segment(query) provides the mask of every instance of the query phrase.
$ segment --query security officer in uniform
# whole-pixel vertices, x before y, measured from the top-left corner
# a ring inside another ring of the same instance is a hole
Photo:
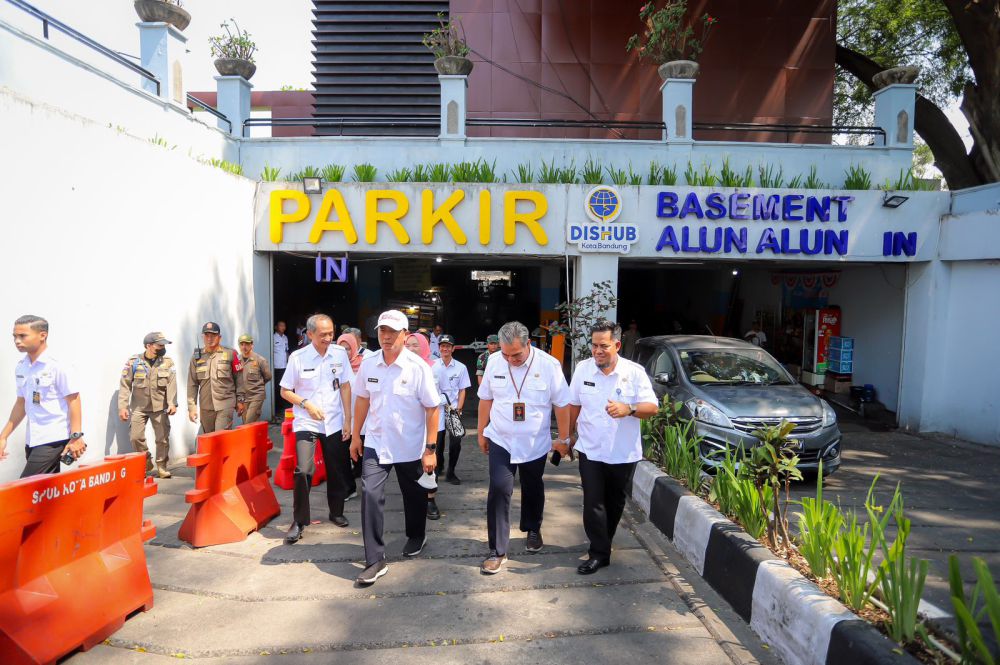
[[[169,418],[177,412],[177,394],[176,369],[173,359],[165,357],[166,350],[165,345],[172,343],[159,332],[151,332],[144,337],[145,352],[130,357],[122,371],[118,400],[120,420],[130,422],[130,441],[135,451],[146,453],[146,475],[152,475],[154,469],[146,441],[146,421],[152,422],[156,448],[156,472],[160,478],[170,478],[172,474],[167,470],[170,425]]]
[[[242,388],[237,385],[238,374],[243,370],[239,356],[234,350],[221,346],[221,329],[216,322],[206,322],[202,329],[204,347],[195,350],[189,366],[188,381],[188,413],[191,423],[201,419],[203,434],[226,429],[232,425],[237,402],[244,402]]]
[[[495,334],[487,336],[487,350],[483,352],[477,357],[476,366],[477,385],[482,384],[486,366],[490,356],[499,350],[499,337]]]
[[[239,374],[238,382],[241,386],[245,401],[241,415],[244,424],[260,421],[263,403],[266,398],[266,384],[271,381],[272,375],[268,362],[264,357],[253,351],[254,340],[252,336],[245,334],[239,337],[240,358],[243,369]]]

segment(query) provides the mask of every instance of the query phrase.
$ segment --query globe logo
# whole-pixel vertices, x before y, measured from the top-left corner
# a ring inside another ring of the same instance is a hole
[[[588,193],[585,200],[585,211],[590,219],[598,223],[605,223],[614,221],[621,214],[621,201],[619,193],[613,188],[601,185],[593,188]]]

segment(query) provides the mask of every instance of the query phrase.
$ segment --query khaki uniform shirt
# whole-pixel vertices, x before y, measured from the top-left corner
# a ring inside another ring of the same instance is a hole
[[[147,413],[165,412],[171,406],[177,407],[177,392],[176,367],[173,360],[167,357],[155,358],[152,362],[141,353],[130,357],[122,371],[118,401],[118,408]]]
[[[242,389],[237,384],[238,375],[242,368],[238,353],[226,347],[221,347],[211,354],[201,350],[200,358],[193,354],[189,367],[188,390],[188,403],[189,409],[200,405],[201,410],[216,411],[235,408],[238,397],[242,401]]]
[[[239,374],[237,384],[242,390],[246,401],[263,401],[266,397],[266,385],[272,378],[271,370],[266,359],[252,350],[250,356],[245,358],[241,358],[243,369]]]

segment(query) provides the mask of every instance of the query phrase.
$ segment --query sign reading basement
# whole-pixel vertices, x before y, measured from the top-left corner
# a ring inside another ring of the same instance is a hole
[[[759,229],[744,225],[729,225],[675,226],[668,223],[661,232],[655,248],[658,253],[668,249],[676,253],[766,254],[785,255],[848,255],[849,231],[836,226],[848,221],[848,207],[855,197],[846,195],[810,196],[799,194],[755,194],[739,192],[728,195],[715,191],[703,196],[694,191],[682,196],[672,191],[661,191],[657,197],[657,217],[664,219],[728,220],[761,223]],[[785,222],[778,228],[769,223],[778,221]]]

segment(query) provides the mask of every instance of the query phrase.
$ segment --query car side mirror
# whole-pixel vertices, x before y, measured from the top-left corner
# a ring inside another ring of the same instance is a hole
[[[666,385],[670,383],[673,377],[671,376],[669,372],[662,372],[654,375],[654,381],[659,384]]]

